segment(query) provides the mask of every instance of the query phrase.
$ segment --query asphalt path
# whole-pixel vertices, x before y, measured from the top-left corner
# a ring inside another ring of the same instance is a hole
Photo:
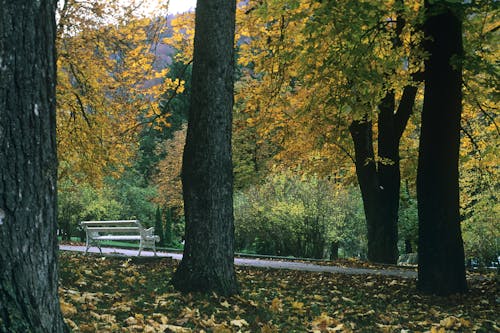
[[[323,272],[356,275],[377,275],[390,276],[414,279],[417,279],[417,272],[410,270],[403,270],[390,268],[382,269],[356,268],[336,266],[330,266],[299,262],[289,261],[241,258],[235,258],[235,265],[242,266],[263,268],[282,269],[316,272]],[[138,250],[132,250],[117,248],[102,247],[103,254],[120,256],[133,257],[138,256]],[[60,250],[66,251],[85,252],[85,246],[64,245],[60,245]],[[169,257],[178,260],[182,259],[182,253],[166,252],[157,252],[157,257]],[[149,251],[142,251],[141,257],[153,257],[155,252]],[[99,253],[99,248],[93,247],[87,252],[92,253]]]

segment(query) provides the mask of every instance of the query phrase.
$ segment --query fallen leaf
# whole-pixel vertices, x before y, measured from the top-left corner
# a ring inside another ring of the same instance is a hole
[[[230,323],[231,325],[236,326],[240,328],[244,327],[242,326],[247,326],[249,325],[247,321],[244,319],[234,319],[236,320],[231,320]]]

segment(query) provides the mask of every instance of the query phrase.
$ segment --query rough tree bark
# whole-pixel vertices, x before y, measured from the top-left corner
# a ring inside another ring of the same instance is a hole
[[[189,113],[187,137],[183,159],[182,176],[186,223],[184,257],[173,278],[174,287],[182,291],[214,291],[223,295],[229,295],[239,292],[235,275],[234,260],[233,177],[231,155],[231,143],[234,69],[234,38],[236,2],[232,0],[213,0],[211,1],[198,1],[196,11],[195,32],[191,103]]]
[[[425,1],[426,17],[424,28],[426,38],[425,49],[430,54],[425,63],[425,84],[417,178],[417,187],[419,226],[418,253],[419,251],[418,289],[429,294],[447,295],[466,291],[467,287],[465,275],[464,252],[460,226],[459,201],[459,173],[458,169],[460,134],[460,124],[462,105],[462,69],[459,57],[462,53],[462,24],[458,5],[454,8],[447,2]]]
[[[66,330],[60,310],[58,295],[56,219],[56,191],[57,167],[55,129],[55,6],[56,0],[25,1],[15,0],[0,0],[0,215],[6,214],[0,223],[0,332],[62,332]]]

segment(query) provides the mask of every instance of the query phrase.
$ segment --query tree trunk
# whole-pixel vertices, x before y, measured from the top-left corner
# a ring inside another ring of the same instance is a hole
[[[397,244],[398,238],[398,231],[397,227],[398,219],[400,184],[399,148],[400,140],[412,111],[417,91],[417,86],[408,86],[404,88],[397,110],[395,106],[394,92],[388,92],[379,106],[380,112],[378,122],[378,162],[376,162],[373,145],[372,121],[354,120],[349,127],[350,133],[354,144],[356,173],[362,196],[367,227],[368,251],[368,260],[373,262],[395,264],[398,256]]]
[[[429,294],[447,295],[459,292],[465,292],[467,288],[465,276],[464,253],[460,227],[459,202],[459,177],[458,168],[462,93],[461,89],[462,79],[462,69],[459,59],[453,58],[462,54],[462,25],[460,15],[452,9],[450,4],[425,1],[427,16],[424,28],[426,38],[425,47],[430,56],[425,63],[425,87],[418,164],[417,187],[419,222],[419,241],[418,248],[419,254],[418,289]]]
[[[186,223],[186,240],[183,259],[173,278],[174,287],[182,291],[214,291],[223,295],[230,295],[238,292],[234,266],[233,178],[231,155],[231,143],[234,65],[234,55],[235,1],[215,0],[211,1],[198,1],[196,13],[193,69],[192,74],[192,91],[186,144],[183,159],[182,176]]]
[[[337,260],[338,258],[339,242],[337,241],[332,241],[330,245],[330,260]]]
[[[56,196],[57,164],[55,130],[55,15],[56,0],[33,1],[0,0],[0,215],[6,215],[0,222],[0,332],[62,332],[66,330],[61,313],[58,299],[57,248],[57,225]]]
[[[372,262],[385,263],[391,264],[396,263],[397,257],[397,214],[399,195],[399,186],[395,186],[395,182],[398,182],[399,168],[394,165],[379,165],[379,171],[375,162],[372,138],[372,124],[368,121],[354,121],[350,127],[351,135],[355,146],[356,170],[359,185],[361,190],[367,226],[368,252],[368,260]]]
[[[412,249],[412,244],[410,239],[405,239],[405,253],[408,254],[412,253],[413,252]]]

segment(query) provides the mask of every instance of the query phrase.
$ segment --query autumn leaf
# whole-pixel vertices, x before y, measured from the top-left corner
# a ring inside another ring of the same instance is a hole
[[[64,316],[66,317],[70,317],[74,316],[77,312],[77,310],[75,306],[74,306],[70,303],[65,302],[64,300],[60,300],[60,304],[61,310]]]

